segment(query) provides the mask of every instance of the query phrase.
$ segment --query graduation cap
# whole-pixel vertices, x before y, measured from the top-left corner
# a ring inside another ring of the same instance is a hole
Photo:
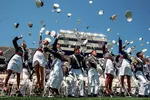
[[[78,32],[78,29],[76,28],[74,28],[73,32],[74,30],[74,33]]]
[[[30,32],[28,34],[30,37],[32,33]]]
[[[102,11],[101,9],[98,14],[101,15],[105,14],[104,13],[103,9]]]
[[[140,36],[139,41],[142,41],[144,39],[141,37]]]
[[[88,41],[88,39],[87,39],[83,41],[82,45],[86,45]]]
[[[41,20],[40,23],[43,24],[44,22],[44,20]]]
[[[51,39],[50,38],[46,38],[44,39],[50,43],[51,41]]]
[[[94,2],[91,0],[89,2],[89,4],[92,4]]]
[[[127,55],[128,54],[131,54],[132,50],[130,47],[126,50]]]
[[[29,22],[28,25],[31,29],[33,25],[32,22]]]
[[[44,7],[44,2],[42,0],[40,4],[42,8],[43,5]]]
[[[128,9],[125,13],[125,16],[128,22],[131,22],[132,20],[132,12],[129,10]]]
[[[132,41],[131,39],[130,44],[133,44],[133,40]]]
[[[14,27],[17,28],[19,27],[19,23],[14,23]]]
[[[107,32],[110,32],[111,30],[111,28],[107,28]]]
[[[60,13],[61,11],[61,9],[59,7],[56,11],[58,12],[56,13]]]
[[[39,8],[43,6],[45,4],[40,0],[36,0],[36,7]]]
[[[136,49],[136,46],[132,46],[131,49],[134,49],[132,50]]]
[[[147,51],[147,49],[143,49],[142,51],[143,53]]]
[[[79,19],[77,21],[79,25],[81,22],[81,20]]]
[[[52,8],[52,13],[55,12],[54,8],[53,10]]]
[[[127,40],[125,40],[125,46],[129,45],[131,43]]]
[[[53,5],[54,9],[55,9],[59,8],[59,4],[56,3]]]
[[[66,14],[69,16],[67,17],[71,17],[72,14],[70,13]]]
[[[146,43],[149,44],[149,42]]]
[[[112,40],[112,44],[114,44],[114,45],[118,43],[114,40]]]
[[[59,23],[59,20],[56,20],[56,23]]]
[[[40,31],[41,34],[45,29],[45,27],[42,27]]]
[[[45,33],[46,35],[50,35],[50,31],[48,29]]]
[[[90,28],[88,27],[90,26],[86,26],[86,29]]]
[[[141,46],[144,46],[144,44],[141,44]]]
[[[73,46],[76,46],[77,43],[75,42],[74,41]]]
[[[52,30],[50,34],[51,37],[55,38],[56,36],[56,31]]]
[[[33,45],[34,44],[37,42],[33,41]]]
[[[110,19],[111,20],[113,21],[117,19],[116,18],[119,16],[116,14],[115,14],[111,16]]]

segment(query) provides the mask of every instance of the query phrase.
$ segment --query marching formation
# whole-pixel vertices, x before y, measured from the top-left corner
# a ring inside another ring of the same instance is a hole
[[[144,58],[142,52],[137,52],[136,57],[131,56],[125,49],[125,46],[122,46],[122,41],[119,36],[119,54],[115,55],[110,52],[106,45],[105,52],[102,59],[97,57],[97,52],[94,48],[90,54],[85,54],[81,52],[79,47],[74,47],[74,53],[70,56],[66,56],[64,51],[62,50],[58,41],[61,35],[58,33],[51,48],[49,45],[51,41],[48,37],[43,40],[42,35],[42,31],[40,31],[40,37],[39,46],[36,50],[32,58],[32,61],[29,60],[29,56],[27,46],[25,42],[24,42],[19,46],[17,42],[18,40],[23,38],[23,36],[13,38],[13,44],[15,49],[15,53],[10,59],[7,65],[7,74],[3,84],[3,91],[2,95],[4,96],[8,95],[9,96],[17,95],[18,96],[35,96],[62,97],[88,97],[111,96],[118,96],[116,95],[125,96],[129,96],[150,97],[150,85],[149,81],[150,63],[150,59]],[[14,81],[16,76],[16,82]]]

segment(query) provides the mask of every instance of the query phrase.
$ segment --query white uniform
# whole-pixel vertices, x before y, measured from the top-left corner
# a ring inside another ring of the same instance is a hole
[[[140,83],[139,90],[139,95],[145,95],[149,96],[150,94],[150,84],[147,80],[147,79],[143,74],[141,71],[137,71],[136,74],[137,79],[138,78],[139,85]]]
[[[138,71],[137,70],[135,74],[137,78],[140,85],[139,86],[139,95],[144,95],[142,96],[146,95],[149,96],[150,94],[150,84],[146,77],[145,77],[143,72],[139,70]],[[141,59],[137,58],[139,62],[143,63],[143,61]],[[144,67],[144,65],[141,65],[142,66]],[[140,65],[139,65],[139,66],[140,66]]]
[[[42,52],[37,50],[33,57],[33,66],[34,66],[39,63],[39,64],[41,67],[45,67],[46,65],[46,60],[45,56]]]
[[[122,76],[126,75],[131,76],[132,76],[132,72],[130,62],[128,60],[124,59],[123,60],[121,66],[119,70],[119,75]]]
[[[25,78],[25,80],[29,78],[30,75],[27,69],[25,68],[23,68],[22,76],[24,80]]]
[[[71,64],[70,62],[71,67],[71,71],[70,71],[74,77],[73,83],[71,88],[72,90],[71,89],[72,93],[71,92],[72,96],[75,96],[77,92],[78,93],[79,93],[80,96],[84,96],[84,82],[83,77],[84,79],[82,69],[81,64],[82,66],[82,61],[80,60],[82,60],[80,55],[75,56],[74,53],[71,57]],[[79,92],[75,91],[78,89],[76,89],[77,85],[79,89]],[[75,57],[80,57],[78,59]]]
[[[31,82],[30,78],[29,80],[30,75],[27,69],[25,68],[24,67],[22,74],[22,78],[23,78],[20,83],[21,85],[20,89],[21,93],[25,96],[26,94],[29,95],[30,95],[30,91],[32,90],[33,86],[33,82]]]
[[[113,63],[110,59],[107,59],[106,64],[105,72],[103,73],[108,74],[115,75],[115,69]]]
[[[55,62],[53,67],[50,73],[49,79],[47,83],[48,85],[49,86],[53,88],[59,89],[61,85],[61,83],[63,79],[63,74],[62,65],[62,61],[61,60],[56,58],[54,61],[56,60],[56,62]]]
[[[92,81],[94,84],[93,83],[94,87],[94,94],[98,95],[96,94],[98,94],[99,84],[99,79],[98,72],[96,68],[93,68],[91,67],[88,72],[88,95],[91,95],[91,91]]]
[[[81,68],[79,69],[73,69],[72,67],[71,72],[74,76],[75,77],[73,81],[72,88],[72,94],[71,92],[72,96],[75,96],[76,92],[76,84],[78,80],[79,82],[78,81],[79,90],[79,94],[80,96],[84,96],[84,85],[83,74]]]
[[[67,75],[69,76],[65,77],[65,81],[67,84],[66,88],[67,86],[67,88],[65,92],[66,92],[65,96],[67,94],[68,95],[72,95],[72,88],[74,81],[74,77],[71,75]]]
[[[23,66],[21,65],[23,65],[22,61],[22,57],[20,55],[16,54],[11,58],[11,59],[8,64],[7,69],[8,70],[12,70],[14,72],[21,73],[22,71]]]

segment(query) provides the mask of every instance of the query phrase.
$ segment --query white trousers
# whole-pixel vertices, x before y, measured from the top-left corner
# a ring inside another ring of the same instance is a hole
[[[50,87],[58,89],[60,88],[62,80],[63,80],[63,72],[61,64],[61,61],[60,60],[56,62],[53,68],[50,73],[49,79],[47,83]]]
[[[95,87],[93,88],[94,90],[94,94],[98,94],[99,84],[99,80],[98,71],[94,68],[90,68],[90,70],[88,72],[88,95],[91,95],[91,92],[93,92],[91,88],[91,87]],[[92,85],[92,83],[93,83],[93,84]]]
[[[71,71],[75,78],[73,79],[73,83],[71,89],[72,94],[71,92],[72,96],[75,96],[76,92],[77,92],[78,92],[78,91],[76,91],[76,85],[79,86],[79,95],[82,96],[84,96],[84,87],[83,74],[81,70],[82,69],[71,69]],[[77,85],[77,83],[78,83],[78,84]]]
[[[33,82],[31,82],[30,78],[29,80],[30,75],[27,69],[25,68],[24,67],[21,75],[22,75],[22,80],[20,82],[20,87],[21,85],[20,90],[24,97],[27,93],[27,95],[30,95],[30,91],[32,90],[33,86]]]
[[[68,86],[67,89],[68,95],[72,95],[72,89],[74,82],[74,77],[72,75],[68,75],[66,78],[66,82]]]
[[[138,78],[139,85],[140,83],[139,90],[139,95],[147,95],[147,97],[150,93],[150,85],[146,78],[141,71],[137,71],[136,74],[137,79]]]

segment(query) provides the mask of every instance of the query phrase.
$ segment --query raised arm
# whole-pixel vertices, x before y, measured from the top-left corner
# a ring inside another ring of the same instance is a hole
[[[41,47],[42,41],[42,33],[40,33],[39,44],[39,49]]]
[[[40,32],[39,45],[39,49],[41,47],[42,41],[42,34],[45,29],[45,25],[46,26],[45,24],[41,29]]]
[[[19,48],[18,44],[17,43],[18,40],[22,38],[22,36],[18,37],[16,36],[13,40],[13,44],[16,52],[18,52]]]
[[[44,48],[45,53],[46,52],[49,52],[55,56],[57,58],[62,59],[61,55],[55,51],[46,47],[47,48]]]
[[[55,51],[57,51],[57,47],[56,47],[58,42],[58,38],[56,38],[53,44],[52,50],[53,49]]]
[[[122,39],[121,41],[120,36],[118,40],[119,44],[119,53],[122,53]]]

